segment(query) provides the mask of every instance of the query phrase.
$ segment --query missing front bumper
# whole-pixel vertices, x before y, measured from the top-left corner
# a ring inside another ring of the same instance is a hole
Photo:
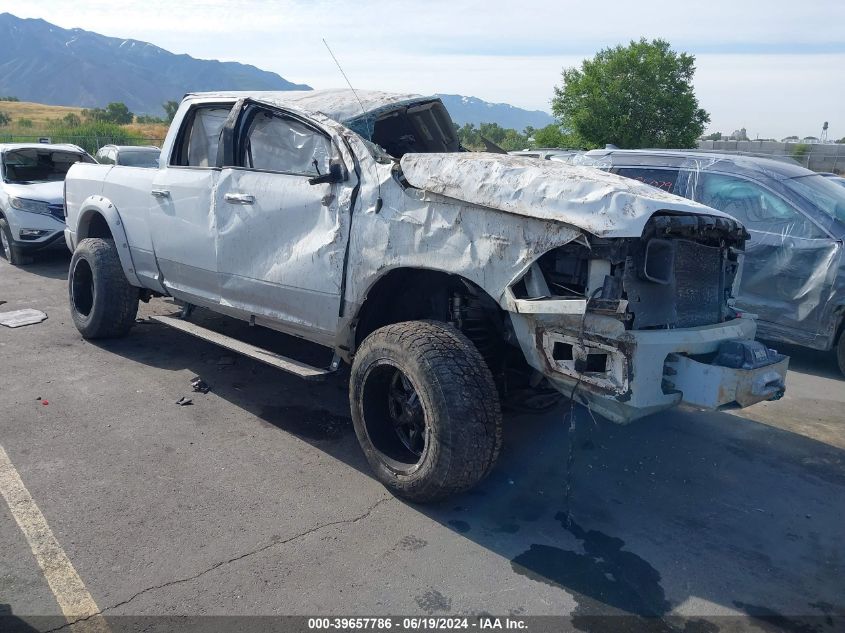
[[[752,319],[736,319],[729,322],[691,328],[635,331],[613,330],[603,319],[586,317],[583,334],[555,326],[549,318],[533,315],[512,315],[512,319],[522,347],[530,364],[542,372],[559,391],[590,407],[594,411],[617,423],[625,423],[683,403],[702,408],[713,409],[749,406],[757,402],[779,398],[784,392],[788,358],[779,356],[772,362],[753,368],[736,368],[713,364],[713,360],[724,343],[731,341],[746,343],[753,342],[757,325]],[[532,339],[535,345],[526,345]]]

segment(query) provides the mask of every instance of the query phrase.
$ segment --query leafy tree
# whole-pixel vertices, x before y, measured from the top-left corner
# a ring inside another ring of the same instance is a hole
[[[693,146],[709,120],[709,114],[699,106],[693,90],[694,56],[673,51],[667,41],[659,39],[649,42],[643,38],[626,46],[603,49],[592,59],[584,61],[581,66],[564,69],[562,75],[563,85],[555,88],[552,110],[566,128],[570,129],[588,145],[596,148],[610,142],[622,148],[656,147],[680,148]]]
[[[99,121],[121,125],[132,123],[134,115],[123,102],[112,102],[107,105],[105,109],[101,108],[85,109],[82,113],[86,120],[91,121]]]
[[[703,137],[703,140],[716,141],[721,140],[722,138],[722,133],[720,132],[715,132],[710,134]]]
[[[118,124],[127,124],[132,123],[134,117],[133,113],[129,111],[128,107],[122,102],[112,102],[107,105],[105,110],[107,116],[106,121]]]
[[[34,124],[32,120],[27,118],[19,118],[17,123],[19,127],[24,128],[32,128]]]
[[[792,136],[788,136],[783,139],[784,141],[795,140],[799,140],[799,137],[796,135],[790,135]]]
[[[177,101],[169,100],[162,104],[162,106],[166,115],[166,119],[167,123],[171,123],[174,118],[179,106],[179,102]]]
[[[9,125],[11,122],[11,117],[7,114],[4,112],[0,112],[0,127],[4,127]]]
[[[533,135],[534,140],[533,147],[550,148],[564,148],[581,147],[581,142],[573,134],[565,132],[558,124],[551,124],[535,131]]]

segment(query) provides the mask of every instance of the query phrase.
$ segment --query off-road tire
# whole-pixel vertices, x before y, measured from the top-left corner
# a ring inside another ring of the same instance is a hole
[[[845,376],[845,326],[840,333],[837,345],[835,351],[839,368],[841,373]]]
[[[483,358],[468,338],[451,326],[435,321],[409,321],[385,326],[371,333],[363,342],[356,353],[351,371],[349,394],[355,432],[367,459],[379,480],[396,495],[415,502],[430,502],[473,488],[492,470],[500,450],[502,439],[502,420],[497,390],[492,375]],[[369,433],[380,417],[380,393],[378,373],[398,370],[411,381],[425,420],[425,445],[416,464],[401,464],[401,468],[375,444]]]
[[[12,265],[19,266],[26,263],[26,258],[19,248],[15,246],[10,226],[5,218],[0,218],[0,232],[4,236],[6,244],[0,243],[0,255]]]
[[[114,241],[97,238],[89,238],[81,241],[74,252],[69,266],[68,283],[70,310],[74,323],[84,338],[89,339],[120,337],[126,335],[134,324],[137,313],[139,297],[138,289],[130,285],[123,271]]]

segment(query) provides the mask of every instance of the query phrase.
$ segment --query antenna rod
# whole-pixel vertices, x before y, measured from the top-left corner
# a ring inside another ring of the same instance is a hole
[[[357,93],[328,44],[325,38],[321,38],[330,55],[341,73],[359,104],[363,115],[366,121],[366,110]],[[378,176],[378,172],[372,163],[370,163],[371,172],[375,174],[375,179],[378,193],[374,212],[378,213],[382,208],[381,185]],[[367,140],[372,141],[374,130],[370,131],[367,124],[370,139]]]
[[[321,38],[330,55],[347,83],[352,91],[362,110],[362,114],[366,114],[365,109],[357,93],[351,83],[325,39]]]

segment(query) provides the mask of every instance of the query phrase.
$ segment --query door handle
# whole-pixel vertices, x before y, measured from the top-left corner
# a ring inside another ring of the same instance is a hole
[[[158,198],[170,198],[170,193],[168,190],[160,189],[151,189],[151,195]]]
[[[252,204],[255,202],[255,198],[252,194],[234,193],[228,193],[224,195],[225,201],[234,204]]]

